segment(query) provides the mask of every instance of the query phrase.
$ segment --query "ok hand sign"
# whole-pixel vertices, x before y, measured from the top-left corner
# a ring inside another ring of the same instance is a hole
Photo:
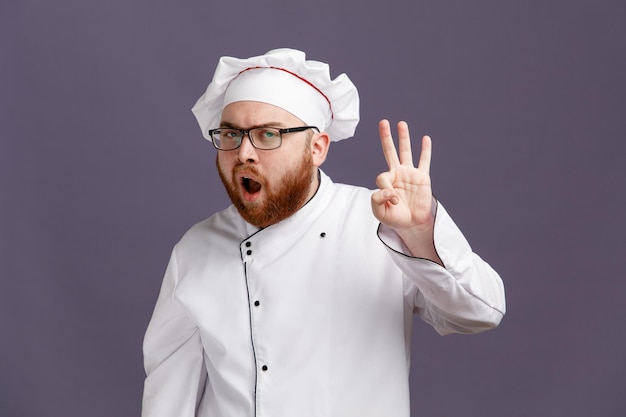
[[[380,190],[373,193],[371,199],[373,213],[381,223],[393,229],[403,240],[414,256],[423,257],[441,263],[434,249],[433,237],[434,217],[433,208],[435,203],[432,195],[431,182],[429,174],[432,147],[431,140],[428,136],[423,136],[421,151],[418,166],[414,167],[408,126],[406,122],[399,122],[397,126],[399,140],[398,145],[399,153],[396,149],[388,120],[382,120],[379,124],[379,132],[383,151],[389,170],[379,175],[375,181]]]

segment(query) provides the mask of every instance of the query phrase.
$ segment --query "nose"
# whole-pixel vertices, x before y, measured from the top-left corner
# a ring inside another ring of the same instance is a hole
[[[246,134],[242,139],[241,145],[238,149],[238,158],[240,162],[258,162],[258,155],[256,149],[252,144],[249,137],[249,134]]]

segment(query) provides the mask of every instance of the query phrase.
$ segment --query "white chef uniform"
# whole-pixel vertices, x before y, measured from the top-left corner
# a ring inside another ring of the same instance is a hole
[[[401,242],[393,232],[382,227],[377,237],[378,223],[371,212],[370,190],[334,183],[321,172],[321,184],[315,196],[301,210],[285,220],[261,230],[246,223],[232,206],[191,228],[174,249],[144,343],[146,378],[143,408],[143,417],[325,417],[408,417],[410,412],[408,378],[412,317],[415,312],[442,334],[454,332],[473,333],[496,327],[505,312],[503,285],[497,273],[471,250],[469,244],[440,204],[437,209],[434,237],[436,249],[445,266],[403,254]]]

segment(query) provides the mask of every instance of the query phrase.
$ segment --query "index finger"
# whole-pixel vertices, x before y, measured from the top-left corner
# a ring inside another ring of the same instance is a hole
[[[389,121],[384,119],[379,122],[379,132],[383,153],[387,162],[389,168],[391,169],[395,168],[400,165],[400,163],[391,132]]]

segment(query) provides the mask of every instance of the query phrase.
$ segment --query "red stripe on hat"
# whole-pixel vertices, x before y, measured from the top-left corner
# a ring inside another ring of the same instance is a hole
[[[249,70],[256,69],[262,69],[266,68],[280,70],[285,72],[299,79],[307,84],[317,91],[318,93],[322,95],[327,102],[331,111],[331,119],[335,120],[334,119],[334,113],[332,109],[332,104],[328,97],[317,87],[312,83],[306,79],[286,69],[281,67],[267,66],[268,67],[260,66],[253,67],[249,67],[239,72],[237,76]]]

